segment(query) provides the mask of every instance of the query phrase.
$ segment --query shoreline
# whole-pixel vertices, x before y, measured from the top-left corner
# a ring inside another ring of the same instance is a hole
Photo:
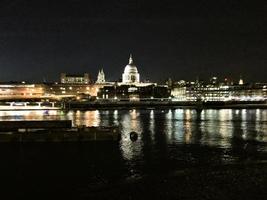
[[[168,108],[173,109],[195,109],[199,110],[206,109],[267,109],[267,103],[263,102],[208,102],[204,102],[201,104],[194,102],[144,102],[140,101],[138,102],[72,102],[68,103],[65,105],[65,109],[77,109],[81,110],[100,109],[123,109],[136,108],[155,109],[159,108],[160,109],[164,109]]]
[[[58,107],[47,107],[31,106],[24,107],[20,106],[0,106],[0,111],[37,111],[42,110],[40,111],[44,110],[42,111],[51,110],[59,110],[62,108]]]
[[[70,102],[66,103],[63,107],[23,107],[18,107],[0,106],[0,111],[42,111],[73,110],[84,110],[107,109],[130,109],[134,108],[147,109],[194,109],[198,110],[209,109],[267,109],[267,103],[265,102],[207,102],[200,103],[192,102],[165,102],[167,101],[159,102],[144,102],[140,101],[136,102],[116,102],[110,101],[112,102]]]

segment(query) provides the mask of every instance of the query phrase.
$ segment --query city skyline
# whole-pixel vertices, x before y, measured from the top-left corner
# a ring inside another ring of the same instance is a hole
[[[65,71],[60,73],[57,78],[58,79],[52,80],[48,78],[44,77],[43,76],[43,80],[37,81],[39,80],[28,80],[24,78],[21,75],[21,79],[17,80],[12,80],[0,81],[0,83],[16,82],[27,83],[49,83],[56,82],[54,83],[62,82],[62,75],[66,76],[75,76],[80,77],[85,75],[88,76],[88,80],[86,84],[95,84],[109,82],[120,82],[126,84],[130,84],[131,81],[133,85],[134,84],[140,82],[140,83],[151,82],[163,84],[168,84],[169,81],[177,81],[175,82],[182,81],[201,81],[208,82],[215,78],[218,83],[227,82],[230,84],[239,84],[241,79],[243,85],[244,77],[241,73],[238,77],[227,76],[223,77],[219,75],[219,76],[202,77],[198,76],[190,80],[191,79],[175,79],[172,77],[168,77],[164,79],[162,79],[158,81],[151,81],[147,76],[145,80],[141,75],[141,80],[139,77],[140,75],[138,72],[139,70],[138,65],[136,65],[134,57],[130,54],[129,53],[130,58],[128,64],[125,64],[124,69],[117,79],[111,80],[107,75],[107,80],[105,80],[106,76],[105,71],[103,67],[98,69],[97,75],[92,75],[92,74],[87,72],[87,71],[80,72],[76,72],[74,71],[71,73]],[[131,74],[134,75],[135,76],[139,76],[134,78],[133,82],[130,80],[125,80],[122,78],[125,76],[129,76],[129,79]],[[99,77],[99,75],[103,77],[101,82],[98,81]],[[132,74],[132,70],[127,67],[133,68],[131,67],[135,68],[133,74]],[[253,81],[251,82],[245,81],[245,83],[252,83]],[[255,83],[259,82],[261,82],[256,80]],[[126,73],[127,75],[123,75]],[[134,74],[137,73],[136,75]]]

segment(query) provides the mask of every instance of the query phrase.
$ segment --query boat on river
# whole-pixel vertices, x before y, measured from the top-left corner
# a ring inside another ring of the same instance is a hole
[[[120,129],[116,126],[104,126],[92,127],[82,126],[72,127],[72,120],[44,120],[40,121],[33,120],[29,121],[0,121],[0,142],[72,142],[95,141],[118,141],[120,138]]]

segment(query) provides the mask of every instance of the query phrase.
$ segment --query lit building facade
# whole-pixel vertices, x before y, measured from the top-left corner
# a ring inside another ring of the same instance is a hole
[[[93,96],[97,96],[97,93],[99,89],[101,86],[96,84],[64,84],[53,83],[49,84],[46,84],[46,95],[49,96],[57,96],[58,98],[69,97],[73,97],[82,95]]]
[[[171,94],[174,99],[178,101],[209,101],[213,102],[220,101],[267,101],[267,84],[262,83],[246,84],[235,84],[229,85],[222,83],[213,82],[209,83],[201,82],[196,81],[196,82],[181,82],[172,86]]]
[[[267,83],[252,83],[254,84],[250,84],[234,85],[229,87],[229,96],[230,100],[237,101],[260,101],[267,100]]]
[[[89,74],[87,73],[82,74],[84,75],[74,75],[63,73],[61,73],[60,80],[61,83],[64,84],[89,84],[91,82],[89,76]]]
[[[7,83],[9,84],[2,83],[4,84],[0,84],[0,99],[19,99],[42,98],[45,94],[45,88],[44,84],[35,84],[17,83]]]

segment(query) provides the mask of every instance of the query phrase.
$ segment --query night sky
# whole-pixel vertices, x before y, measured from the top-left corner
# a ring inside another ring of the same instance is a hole
[[[23,80],[37,82],[58,80],[61,72],[74,73],[81,73],[88,72],[95,79],[99,69],[103,67],[106,74],[106,79],[110,81],[119,80],[125,66],[128,62],[129,54],[132,53],[136,64],[141,75],[141,80],[148,79],[152,81],[163,81],[169,77],[176,79],[192,80],[196,78],[207,79],[212,76],[217,76],[221,78],[227,77],[237,80],[241,74],[245,81],[257,81],[266,82],[267,52],[267,3],[263,1],[213,0],[180,1],[176,0],[156,0],[152,1],[138,0],[67,0],[63,1],[25,0],[1,0],[0,5],[0,81]]]

